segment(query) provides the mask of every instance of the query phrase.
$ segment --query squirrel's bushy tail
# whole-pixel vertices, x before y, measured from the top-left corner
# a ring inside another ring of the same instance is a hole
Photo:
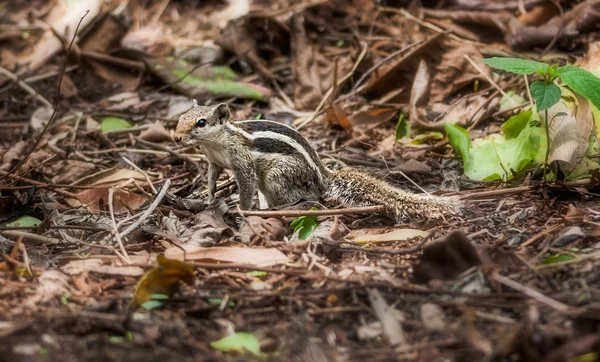
[[[330,173],[330,182],[324,194],[324,199],[346,206],[358,206],[381,205],[386,206],[386,212],[392,216],[398,221],[404,221],[416,219],[436,219],[459,213],[461,204],[458,199],[451,197],[441,197],[422,194],[416,194],[394,187],[386,182],[373,177],[363,172],[353,169],[342,169]]]

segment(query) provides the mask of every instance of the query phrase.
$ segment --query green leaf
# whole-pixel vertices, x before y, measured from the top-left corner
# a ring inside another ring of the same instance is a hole
[[[546,73],[549,66],[545,63],[534,61],[517,58],[503,57],[495,57],[479,60],[493,68],[499,69],[518,74],[531,74],[539,70],[544,73]]]
[[[522,130],[526,127],[530,120],[533,112],[531,111],[523,111],[509,118],[501,127],[506,139],[510,139],[518,137]]]
[[[141,307],[147,310],[151,310],[159,308],[163,306],[163,304],[161,301],[157,300],[148,300],[141,305]]]
[[[248,276],[253,277],[262,278],[267,276],[268,274],[267,272],[263,271],[252,271],[247,273]]]
[[[459,126],[446,123],[444,127],[450,143],[456,153],[460,154],[462,159],[465,164],[469,161],[471,145],[470,137],[466,129]]]
[[[249,333],[239,332],[232,335],[223,338],[217,341],[211,342],[210,345],[214,348],[220,351],[227,352],[233,351],[236,352],[242,352],[245,350],[250,352],[258,356],[264,356],[260,349],[260,344],[257,338],[253,335]]]
[[[315,230],[318,225],[317,216],[300,216],[290,224],[295,233],[299,231],[299,236],[300,240],[304,240]],[[311,210],[317,210],[317,207],[312,207]]]
[[[543,162],[546,148],[545,135],[544,130],[539,127],[534,127],[529,123],[520,133],[517,138],[507,139],[501,135],[497,134],[490,135],[484,138],[475,139],[472,141],[468,159],[464,164],[464,170],[465,174],[469,179],[481,181],[506,180],[512,179],[525,169],[532,166]]]
[[[18,219],[10,223],[7,223],[6,226],[11,227],[15,227],[19,226],[26,227],[34,227],[39,225],[43,222],[42,221],[34,217],[28,216],[23,216]]]
[[[550,256],[546,258],[543,260],[543,264],[550,264],[568,261],[573,260],[576,258],[574,256],[561,254],[557,254],[557,255]]]
[[[395,143],[397,143],[399,139],[403,138],[404,137],[410,136],[410,125],[406,119],[404,113],[401,113],[398,120],[395,133]]]
[[[151,297],[152,300],[168,300],[170,298],[169,295],[164,294],[160,294],[156,293],[158,294],[152,294]]]
[[[123,129],[131,128],[133,126],[126,120],[121,118],[115,117],[105,117],[101,122],[101,133],[105,133],[109,131]]]
[[[559,68],[557,72],[564,83],[570,88],[591,102],[596,107],[600,108],[600,79],[592,73],[584,69],[569,65]]]
[[[553,84],[546,84],[542,81],[536,81],[531,83],[530,87],[534,101],[535,101],[538,112],[545,110],[551,107],[557,103],[560,99],[561,95],[561,90],[557,85]]]
[[[441,132],[433,131],[428,131],[430,132],[426,132],[416,135],[410,143],[413,144],[423,144],[430,141],[437,141],[442,140],[444,136]]]

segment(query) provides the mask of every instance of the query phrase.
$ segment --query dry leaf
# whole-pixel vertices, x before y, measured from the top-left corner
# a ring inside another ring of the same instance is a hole
[[[348,117],[342,108],[336,104],[332,104],[332,105],[326,108],[326,118],[330,125],[331,124],[340,126],[345,129],[352,129],[352,125]]]
[[[182,282],[192,286],[194,282],[194,266],[190,264],[175,260],[169,259],[162,255],[157,256],[158,265],[145,274],[138,283],[135,289],[133,303],[138,306],[151,299],[153,294],[164,294],[170,296],[177,292]]]
[[[251,248],[229,247],[212,247],[208,248],[192,245],[183,245],[182,247],[185,251],[185,260],[189,260],[220,263],[218,262],[247,264],[258,266],[270,266],[280,264],[284,264],[290,261],[287,256],[277,249],[273,248]],[[182,250],[176,246],[165,250],[165,256],[173,259],[184,260],[184,255]]]
[[[99,187],[92,189],[86,190],[75,195],[80,203],[89,207],[94,212],[104,211],[109,210],[108,206],[109,198],[109,191],[110,187]],[[113,197],[113,209],[115,213],[131,210],[135,210],[142,206],[147,201],[146,197],[133,192],[120,189],[115,189]]]
[[[358,235],[352,240],[357,243],[363,243],[374,242],[372,243],[382,242],[401,241],[408,240],[415,237],[424,237],[429,234],[425,231],[414,229],[397,229],[391,232],[383,234],[372,234]]]
[[[140,134],[139,138],[146,141],[153,142],[157,142],[168,141],[172,142],[173,140],[172,134],[166,129],[160,121],[156,121],[151,127],[145,130]]]
[[[85,259],[72,261],[61,267],[61,270],[67,274],[72,275],[77,275],[83,273],[93,272],[103,274],[126,276],[132,276],[134,277],[143,275],[143,271],[142,267],[125,265],[124,266],[112,265],[106,265],[104,260],[95,258],[93,259]],[[144,263],[146,260],[132,260],[132,262],[140,263]]]
[[[74,183],[76,185],[101,185],[105,186],[117,184],[128,180],[133,179],[137,181],[146,181],[144,174],[136,170],[125,168],[116,168],[116,167],[101,171],[83,178]]]
[[[75,294],[75,290],[69,285],[70,277],[57,270],[46,270],[38,277],[38,284],[35,295],[32,296],[25,301],[25,305],[32,307],[39,303],[45,303],[58,296]]]
[[[550,138],[550,153],[549,162],[557,161],[561,169],[566,172],[572,170],[581,159],[587,151],[589,140],[589,136],[593,127],[593,117],[589,101],[581,97],[577,97],[579,104],[574,113],[562,100],[548,110],[548,116],[550,121],[548,130]],[[540,112],[540,116],[543,120],[543,112]]]

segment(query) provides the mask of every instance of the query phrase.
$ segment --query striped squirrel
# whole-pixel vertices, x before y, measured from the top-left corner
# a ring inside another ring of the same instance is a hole
[[[269,207],[294,203],[301,200],[323,200],[346,206],[384,205],[387,214],[397,221],[405,221],[411,218],[425,219],[442,218],[446,214],[458,213],[460,204],[457,199],[449,197],[439,197],[422,194],[414,194],[395,187],[366,173],[350,168],[333,171],[326,168],[309,142],[293,128],[273,121],[259,120],[230,121],[231,113],[227,105],[222,103],[212,107],[200,106],[194,101],[194,107],[180,116],[173,138],[179,142],[200,145],[209,162],[208,177],[208,188],[209,200],[214,199],[217,178],[225,168],[233,171],[239,190],[241,209],[247,210],[251,207],[256,185],[267,201]]]

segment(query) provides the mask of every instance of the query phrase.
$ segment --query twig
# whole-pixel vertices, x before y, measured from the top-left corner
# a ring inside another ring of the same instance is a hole
[[[121,253],[117,252],[117,255],[124,260],[127,264],[131,264],[131,260],[128,255],[127,251],[125,249],[121,238],[119,234],[116,222],[114,215],[113,201],[114,195],[114,188],[111,187],[109,190],[108,199],[108,203],[111,219],[113,226],[113,233],[121,250]]]
[[[20,87],[28,93],[33,96],[41,103],[46,107],[49,108],[53,105],[41,95],[28,85],[28,84],[21,80],[14,74],[8,70],[0,66],[0,73],[11,79],[16,82]]]
[[[110,229],[102,227],[81,226],[73,225],[50,225],[48,229],[69,230],[75,230],[92,231],[97,232],[110,230]],[[0,230],[36,230],[40,226],[0,226]]]
[[[68,56],[66,55],[61,72],[53,104],[53,111],[49,119],[44,128],[38,137],[34,145],[30,151],[25,155],[13,169],[8,172],[9,175],[17,171],[25,162],[30,156],[40,143],[43,137],[56,117],[57,110],[60,97],[60,91],[68,60]],[[85,14],[81,17],[75,30],[72,38],[68,48],[66,52],[68,54],[73,44],[80,26],[83,20],[88,14],[90,10],[87,10]],[[5,179],[8,176],[5,173],[0,179],[1,180]]]
[[[144,175],[153,193],[153,194],[157,194],[157,191],[152,182],[148,174],[136,165],[130,160],[126,157],[122,155],[122,158],[125,162]]]
[[[149,217],[149,216],[160,203],[165,196],[168,189],[170,187],[171,181],[170,179],[166,179],[164,184],[160,191],[153,202],[145,212],[141,216],[137,221],[132,224],[122,232],[119,235],[121,238],[126,236],[132,231],[140,226],[143,221]]]
[[[478,65],[470,58],[468,54],[464,54],[464,58],[468,60],[475,69],[495,88],[504,96],[508,98],[511,103],[516,106],[517,105],[515,101],[510,97],[499,87],[497,83],[492,80],[490,76],[483,71],[484,70]]]
[[[543,304],[560,312],[569,314],[571,311],[571,307],[567,305],[556,300],[546,296],[540,292],[531,288],[521,284],[506,277],[496,274],[492,275],[492,279],[502,284],[520,292],[534,299]]]
[[[339,209],[317,210],[276,210],[272,211],[262,210],[243,210],[242,213],[245,216],[278,217],[286,217],[309,216],[327,216],[336,215],[359,214],[376,213],[385,211],[385,206],[376,206],[358,207]],[[237,210],[230,210],[226,213],[233,214],[238,214]]]
[[[11,236],[22,237],[26,239],[32,240],[40,242],[47,244],[56,245],[61,242],[59,239],[51,238],[41,235],[15,230],[7,230],[5,231],[0,231],[0,234]]]

